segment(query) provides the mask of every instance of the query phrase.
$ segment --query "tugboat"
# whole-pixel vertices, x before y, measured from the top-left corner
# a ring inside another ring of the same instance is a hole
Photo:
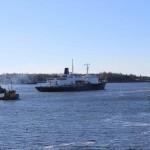
[[[19,95],[18,93],[17,95],[15,90],[7,90],[9,91],[6,90],[4,94],[4,96],[0,97],[0,100],[18,100],[19,99]]]
[[[83,91],[100,90],[104,90],[105,88],[106,82],[100,79],[99,78],[97,75],[90,74],[88,73],[89,69],[89,64],[86,64],[87,68],[87,74],[85,75],[77,75],[73,73],[73,65],[72,67],[72,71],[71,75],[69,72],[69,68],[65,68],[64,74],[56,78],[49,79],[46,84],[40,85],[42,86],[37,86],[36,89],[40,92],[66,92],[79,91]]]
[[[19,94],[17,94],[15,90],[12,90],[12,82],[11,84],[11,90],[7,90],[3,88],[0,86],[0,91],[1,97],[0,95],[0,100],[18,100],[19,98]]]

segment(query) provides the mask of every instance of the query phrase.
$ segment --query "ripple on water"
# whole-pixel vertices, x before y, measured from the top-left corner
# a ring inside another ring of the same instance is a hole
[[[105,91],[100,91],[67,93],[40,93],[35,90],[34,86],[26,85],[28,86],[16,85],[16,88],[21,95],[21,101],[5,102],[0,101],[0,149],[27,150],[25,149],[40,150],[46,149],[55,150],[88,150],[86,149],[95,150],[130,150],[147,150],[150,146],[150,103],[149,99],[150,85],[149,83],[140,83],[136,84],[108,84]]]

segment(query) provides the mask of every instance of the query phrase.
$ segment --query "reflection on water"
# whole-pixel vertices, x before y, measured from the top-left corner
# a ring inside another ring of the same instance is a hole
[[[145,150],[149,149],[150,145],[150,83],[133,83],[131,84],[128,83],[124,84],[108,84],[105,91],[78,92],[62,93],[40,93],[35,90],[33,85],[16,85],[15,87],[21,96],[21,100],[5,102],[6,101],[0,101],[0,149],[13,149],[58,150],[98,150],[100,149],[105,150],[127,150],[131,149],[136,150]]]

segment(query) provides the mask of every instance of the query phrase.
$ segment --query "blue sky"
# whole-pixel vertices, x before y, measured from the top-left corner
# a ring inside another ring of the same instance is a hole
[[[146,75],[150,75],[150,8],[149,10],[150,0],[23,0],[0,0],[0,65],[1,63],[0,73],[9,72],[23,72],[28,73],[37,72],[45,73],[62,72],[64,67],[68,66],[71,67],[71,59],[74,58],[75,62],[75,72],[85,72],[84,63],[91,63],[91,72],[99,72],[106,71],[138,74]]]

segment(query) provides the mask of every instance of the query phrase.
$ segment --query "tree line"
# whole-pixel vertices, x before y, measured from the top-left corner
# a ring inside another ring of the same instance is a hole
[[[45,82],[50,78],[54,78],[60,75],[58,74],[19,74],[13,73],[15,74],[1,74],[0,77],[0,83],[2,84],[11,83],[11,82],[15,84],[33,84],[38,83]],[[106,80],[106,81],[111,83],[120,82],[150,82],[150,77],[144,76],[138,76],[131,74],[127,75],[127,74],[118,73],[104,72],[103,73],[97,74],[102,80]],[[79,75],[81,74],[76,74]]]

